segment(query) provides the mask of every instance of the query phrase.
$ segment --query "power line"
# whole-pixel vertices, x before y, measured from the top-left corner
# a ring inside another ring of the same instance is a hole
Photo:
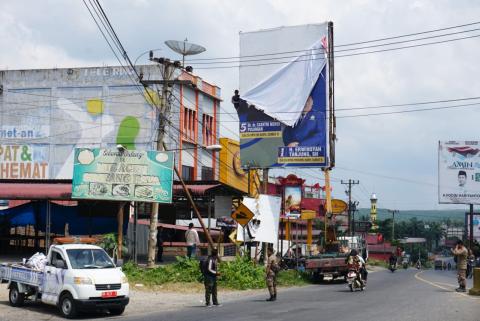
[[[314,58],[325,51],[322,47],[317,49],[305,49],[304,52],[309,52],[304,54],[291,56],[286,56],[266,58],[254,59],[244,59],[240,56],[240,60],[225,61],[211,62],[198,62],[193,65],[229,64],[230,63],[244,63],[260,61],[271,61],[276,60],[296,58],[303,57],[307,58],[310,57]],[[355,48],[335,50],[334,54],[341,52],[349,52],[356,51],[373,48],[385,47],[397,44],[401,44],[405,43],[416,42],[424,40],[438,38],[453,35],[468,33],[480,30],[480,28],[473,29],[456,32],[445,34],[431,36],[414,39],[393,42],[360,47]]]
[[[479,22],[475,22],[442,28],[436,29],[420,32],[388,37],[374,39],[372,40],[362,41],[344,44],[334,45],[334,48],[350,46],[382,41],[402,38],[431,33],[465,27],[480,24],[480,20]],[[281,52],[252,55],[239,56],[223,57],[203,58],[189,59],[188,62],[201,61],[217,60],[236,59],[265,56],[304,52],[305,48],[300,50],[286,51]]]
[[[333,59],[356,56],[365,55],[376,53],[394,51],[413,48],[427,46],[436,44],[440,44],[463,40],[476,38],[480,37],[480,35],[473,35],[475,36],[462,37],[445,40],[413,45],[384,49],[375,50],[357,53],[353,53],[341,55],[336,55]],[[275,62],[254,64],[238,65],[225,66],[201,67],[195,67],[195,69],[205,70],[208,69],[225,69],[238,68],[251,67],[271,65],[284,64],[291,62],[292,63],[296,63],[308,61],[323,60],[327,58],[313,58],[311,59],[302,59],[291,61]]]

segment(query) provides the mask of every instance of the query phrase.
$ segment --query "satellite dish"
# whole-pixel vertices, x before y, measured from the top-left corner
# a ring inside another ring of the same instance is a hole
[[[165,43],[169,48],[178,53],[182,55],[182,65],[184,65],[185,56],[194,55],[204,52],[207,49],[202,46],[192,43],[187,42],[187,38],[183,41],[171,40],[165,41]]]

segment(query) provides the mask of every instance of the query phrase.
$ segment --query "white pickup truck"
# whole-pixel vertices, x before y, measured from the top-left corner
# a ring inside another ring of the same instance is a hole
[[[10,304],[17,307],[22,306],[25,299],[29,298],[34,301],[40,301],[44,303],[58,306],[63,316],[67,318],[73,318],[81,311],[103,309],[108,309],[111,315],[119,315],[123,313],[126,306],[129,302],[129,286],[127,278],[120,268],[115,266],[108,254],[101,248],[95,245],[79,244],[65,244],[61,245],[52,245],[47,256],[47,264],[41,272],[20,264],[0,264],[0,279],[2,283],[8,283]]]

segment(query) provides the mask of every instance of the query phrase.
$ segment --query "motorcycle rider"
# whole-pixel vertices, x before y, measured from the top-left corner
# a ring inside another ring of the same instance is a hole
[[[392,252],[389,258],[389,262],[390,268],[395,269],[396,269],[397,258],[393,252]]]
[[[355,249],[352,249],[346,260],[348,270],[350,271],[354,271],[356,273],[356,277],[360,284],[364,286],[366,284],[364,280],[362,280],[362,271],[365,267],[365,262]]]

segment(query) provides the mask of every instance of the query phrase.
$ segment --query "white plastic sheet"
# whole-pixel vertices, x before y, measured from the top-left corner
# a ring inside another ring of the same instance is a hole
[[[240,34],[240,94],[243,99],[263,110],[267,114],[281,121],[290,126],[294,125],[300,114],[310,93],[327,61],[324,48],[327,40],[327,23],[323,24],[287,27]],[[265,59],[261,61],[251,61],[252,56]],[[281,52],[284,54],[274,55],[267,55]]]
[[[42,253],[38,252],[33,255],[33,256],[29,258],[25,264],[25,266],[36,270],[41,271],[43,270],[47,262],[47,257]]]

